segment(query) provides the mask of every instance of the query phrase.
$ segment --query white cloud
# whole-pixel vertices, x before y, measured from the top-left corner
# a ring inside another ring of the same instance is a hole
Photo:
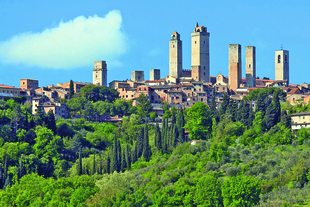
[[[6,41],[0,43],[0,60],[2,63],[15,64],[23,64],[29,66],[36,66],[44,68],[62,69],[66,69],[84,66],[91,64],[97,60],[106,60],[109,68],[109,66],[118,66],[122,64],[117,58],[122,54],[126,52],[127,44],[127,39],[125,35],[121,30],[122,22],[122,17],[120,11],[114,10],[108,13],[105,17],[100,17],[95,15],[87,18],[83,16],[79,16],[67,22],[61,22],[55,27],[46,29],[38,33],[29,32],[17,35]]]
[[[161,54],[161,49],[157,47],[155,48],[150,51],[149,51],[148,55],[149,53],[149,56],[157,56]]]

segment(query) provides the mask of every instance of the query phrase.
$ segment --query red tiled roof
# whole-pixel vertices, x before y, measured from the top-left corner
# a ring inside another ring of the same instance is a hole
[[[2,84],[0,84],[0,87],[2,87],[10,89],[20,89],[15,87]]]

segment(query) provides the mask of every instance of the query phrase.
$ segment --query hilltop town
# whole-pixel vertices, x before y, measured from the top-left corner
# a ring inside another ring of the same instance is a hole
[[[287,100],[293,105],[298,101],[303,101],[307,104],[310,99],[310,83],[301,83],[297,85],[290,84],[289,71],[289,50],[283,50],[275,51],[275,81],[268,78],[260,78],[256,76],[256,46],[245,46],[245,62],[246,77],[242,78],[242,60],[241,54],[242,47],[238,44],[229,44],[229,76],[226,77],[220,73],[216,76],[210,76],[210,51],[209,42],[210,34],[205,26],[199,26],[197,22],[191,35],[191,69],[184,69],[182,62],[182,41],[178,32],[172,32],[169,44],[169,74],[162,74],[166,77],[162,78],[161,69],[150,69],[150,76],[148,81],[144,75],[144,71],[137,70],[131,72],[131,78],[126,80],[114,80],[108,84],[107,81],[107,61],[95,61],[93,71],[93,83],[89,83],[73,82],[74,93],[79,93],[81,88],[87,85],[94,85],[107,86],[117,90],[120,97],[126,100],[132,100],[134,105],[136,105],[136,101],[140,94],[146,95],[153,106],[153,110],[157,112],[160,117],[163,113],[163,104],[170,104],[178,108],[182,107],[187,108],[193,106],[196,102],[211,103],[211,97],[215,97],[218,108],[223,100],[224,93],[226,93],[238,103],[254,89],[270,87],[278,87],[287,93]],[[63,100],[69,99],[69,94],[70,82],[53,84],[39,87],[39,80],[29,79],[21,79],[19,88],[0,84],[0,96],[3,98],[25,97],[27,101],[32,103],[32,113],[35,114],[38,108],[42,109],[46,114],[49,110],[53,111],[56,117],[65,118],[69,118],[69,112],[68,108]],[[255,102],[252,102],[253,108],[255,107]]]

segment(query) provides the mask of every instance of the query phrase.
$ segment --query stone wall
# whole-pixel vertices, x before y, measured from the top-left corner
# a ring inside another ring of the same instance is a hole
[[[255,87],[256,85],[256,48],[253,46],[246,46],[246,87]]]

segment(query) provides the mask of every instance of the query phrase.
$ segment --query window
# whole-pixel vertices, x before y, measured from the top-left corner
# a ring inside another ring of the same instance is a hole
[[[205,70],[205,65],[204,68]]]
[[[25,82],[23,82],[23,85],[25,85]]]
[[[195,43],[196,45],[196,40]]]
[[[205,77],[205,73],[204,71],[204,75]]]
[[[251,64],[249,64],[249,68],[251,68]]]
[[[203,102],[203,98],[201,98],[201,102]]]
[[[173,49],[175,47],[173,44]]]
[[[285,55],[285,63],[287,63],[287,55]]]
[[[126,98],[128,98],[128,95],[126,95]]]
[[[205,44],[205,40],[203,43]]]
[[[278,55],[278,63],[281,63],[281,57],[282,56]]]

